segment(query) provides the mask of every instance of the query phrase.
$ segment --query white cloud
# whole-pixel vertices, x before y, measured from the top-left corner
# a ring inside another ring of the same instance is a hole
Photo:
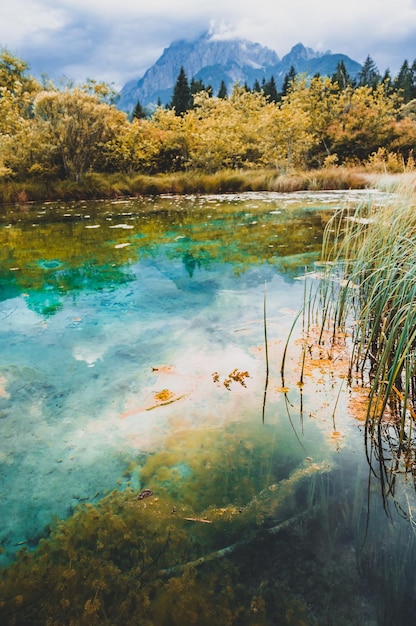
[[[229,23],[224,20],[217,20],[211,19],[209,23],[209,28],[207,29],[210,36],[210,40],[216,41],[223,40],[228,40],[233,38],[238,37],[238,35],[234,27]]]
[[[13,0],[10,2],[2,3],[0,7],[0,41],[2,45],[10,48],[21,45],[29,38],[35,43],[47,43],[47,36],[60,29],[64,28],[67,22],[67,13],[60,8],[49,6],[47,2],[27,0]]]

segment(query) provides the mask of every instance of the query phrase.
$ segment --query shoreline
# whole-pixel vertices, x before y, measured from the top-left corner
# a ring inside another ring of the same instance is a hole
[[[122,174],[105,175],[94,173],[87,174],[81,181],[62,180],[46,181],[7,181],[0,185],[0,206],[15,204],[23,205],[33,202],[90,200],[132,198],[144,196],[158,196],[164,194],[180,195],[191,194],[215,194],[252,191],[292,192],[297,191],[323,191],[374,188],[374,187],[393,188],[400,184],[405,177],[412,179],[412,183],[416,185],[416,172],[394,174],[369,172],[361,168],[351,168],[335,167],[325,169],[283,174],[269,170],[224,170],[210,174],[198,172],[183,172],[164,174],[126,176]]]

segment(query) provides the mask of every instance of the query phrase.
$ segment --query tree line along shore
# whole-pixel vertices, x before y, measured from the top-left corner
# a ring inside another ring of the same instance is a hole
[[[367,187],[375,174],[398,174],[414,172],[413,150],[416,140],[416,64],[405,61],[397,77],[393,79],[388,72],[382,77],[369,56],[358,77],[350,79],[341,61],[333,77],[297,75],[292,67],[279,94],[272,79],[252,86],[235,84],[229,96],[224,86],[215,97],[210,87],[192,79],[190,84],[182,68],[175,85],[171,103],[148,112],[138,103],[130,116],[116,107],[117,95],[110,85],[91,80],[82,85],[67,84],[58,87],[46,79],[41,83],[30,75],[27,63],[4,50],[0,55],[0,203],[45,200],[129,196],[164,193],[206,193],[257,190],[289,191],[301,189],[342,189]]]

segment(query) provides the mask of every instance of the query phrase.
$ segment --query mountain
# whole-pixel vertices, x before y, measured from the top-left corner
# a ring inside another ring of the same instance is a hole
[[[159,99],[162,104],[170,102],[175,83],[182,65],[189,80],[193,78],[213,87],[214,96],[218,92],[222,79],[226,84],[230,94],[236,81],[242,84],[246,83],[251,87],[255,81],[269,80],[273,74],[278,89],[282,87],[283,79],[293,65],[297,73],[332,75],[340,61],[344,61],[348,73],[353,77],[360,71],[361,65],[343,54],[333,54],[329,51],[324,53],[316,52],[300,43],[294,46],[282,59],[271,49],[244,39],[221,39],[211,33],[205,33],[194,41],[180,40],[172,43],[163,53],[153,66],[148,69],[142,78],[128,82],[120,92],[119,108],[125,111],[131,111],[139,100],[143,106],[155,106]]]

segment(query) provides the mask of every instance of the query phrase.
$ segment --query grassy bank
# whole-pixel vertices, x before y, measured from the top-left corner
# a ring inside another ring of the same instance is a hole
[[[192,172],[184,172],[168,174],[127,176],[119,174],[105,175],[94,173],[88,174],[79,181],[62,180],[42,181],[34,180],[22,182],[14,181],[3,181],[0,185],[0,204],[20,202],[87,199],[116,198],[126,196],[131,197],[143,195],[204,193],[219,193],[253,191],[273,191],[286,192],[302,190],[311,190],[356,189],[368,186],[369,175],[362,170],[346,168],[332,168],[287,174],[280,174],[273,170],[224,170],[211,174]]]

